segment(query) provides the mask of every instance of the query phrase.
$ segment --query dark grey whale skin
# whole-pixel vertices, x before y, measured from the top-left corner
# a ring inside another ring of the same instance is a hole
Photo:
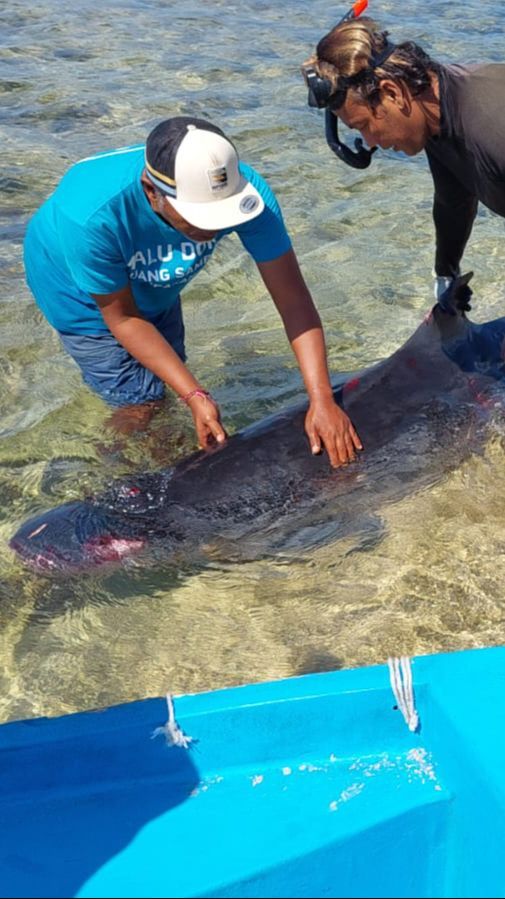
[[[473,324],[458,307],[460,284],[456,285],[450,314],[436,305],[409,340],[389,358],[354,376],[341,377],[334,385],[334,395],[355,425],[365,447],[357,462],[336,470],[330,467],[326,453],[311,455],[304,429],[306,403],[291,407],[234,434],[223,447],[210,453],[198,452],[184,459],[173,468],[118,480],[97,497],[63,504],[25,522],[11,539],[10,546],[31,567],[46,573],[87,571],[101,565],[113,565],[140,554],[143,564],[183,560],[209,552],[230,558],[251,558],[309,544],[322,532],[330,540],[353,531],[366,531],[369,518],[383,505],[436,480],[469,456],[485,440],[485,421],[501,399],[505,376],[503,353],[505,317],[482,325]]]

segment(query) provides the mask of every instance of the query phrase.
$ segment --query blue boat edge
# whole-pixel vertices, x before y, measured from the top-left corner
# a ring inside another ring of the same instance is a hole
[[[415,733],[408,730],[392,691],[387,665],[319,673],[175,697],[175,716],[182,732],[193,739],[188,749],[166,745],[161,729],[167,719],[167,701],[158,697],[55,718],[32,719],[0,725],[5,846],[0,851],[0,889],[5,896],[505,896],[503,865],[505,806],[504,748],[505,738],[505,647],[497,647],[415,657],[412,662],[415,703],[421,724]]]

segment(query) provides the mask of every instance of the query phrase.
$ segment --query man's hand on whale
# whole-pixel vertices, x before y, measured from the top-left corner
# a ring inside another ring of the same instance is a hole
[[[282,318],[285,330],[301,371],[309,399],[309,408],[305,422],[305,429],[310,442],[311,451],[316,454],[325,449],[333,468],[356,460],[356,451],[363,448],[359,437],[347,415],[334,400],[328,368],[324,334],[320,318],[301,272],[294,251],[290,250],[278,259],[257,265],[261,276]]]
[[[312,454],[318,454],[325,448],[332,466],[336,468],[355,460],[357,451],[363,450],[362,444],[352,423],[344,411],[334,402],[333,397],[310,403],[305,422],[305,427],[310,443]]]

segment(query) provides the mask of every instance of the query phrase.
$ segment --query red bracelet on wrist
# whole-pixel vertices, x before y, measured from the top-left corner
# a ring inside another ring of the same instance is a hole
[[[200,388],[197,388],[193,390],[182,396],[179,396],[179,400],[189,406],[189,401],[196,396],[215,402],[209,392]]]

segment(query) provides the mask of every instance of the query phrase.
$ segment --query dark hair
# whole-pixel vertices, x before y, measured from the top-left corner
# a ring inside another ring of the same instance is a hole
[[[303,66],[311,65],[321,77],[329,79],[335,91],[350,88],[358,92],[372,108],[380,102],[380,81],[386,78],[405,84],[413,96],[417,96],[429,88],[431,83],[431,74],[440,70],[440,64],[435,61],[416,43],[409,41],[398,44],[383,63],[374,68],[373,59],[379,57],[387,45],[388,31],[380,31],[373,20],[365,17],[338,25],[319,41],[316,52]]]

